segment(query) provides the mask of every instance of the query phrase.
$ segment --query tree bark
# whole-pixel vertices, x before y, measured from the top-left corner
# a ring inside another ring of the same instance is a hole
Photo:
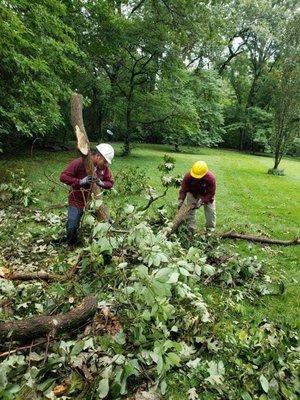
[[[64,314],[50,315],[40,315],[18,321],[13,321],[2,323],[0,325],[0,340],[7,341],[12,340],[23,341],[30,340],[50,334],[54,336],[58,333],[72,330],[80,327],[90,318],[94,315],[97,310],[97,299],[93,294],[85,298],[80,305]]]
[[[173,220],[171,229],[167,234],[166,236],[168,237],[177,231],[179,227],[186,219],[189,213],[194,207],[195,206],[189,206],[184,203],[183,203],[177,214],[175,216]]]
[[[124,146],[123,155],[126,156],[130,154],[131,131],[132,127],[132,122],[131,118],[132,110],[131,103],[131,99],[126,100],[128,101],[126,115],[126,131],[124,141]]]
[[[4,275],[4,279],[11,280],[29,281],[30,280],[42,280],[47,282],[64,280],[61,276],[47,273],[45,272],[22,273],[20,272],[12,272],[14,273],[9,273]]]
[[[71,123],[76,135],[77,139],[77,147],[81,154],[83,159],[86,171],[88,175],[95,176],[94,165],[91,157],[90,150],[90,145],[85,129],[83,121],[82,111],[83,103],[83,99],[82,95],[77,93],[73,93],[71,100]],[[107,221],[109,217],[108,211],[104,205],[101,205],[96,211],[96,216],[98,220],[102,220]],[[94,181],[91,186],[91,192],[96,198],[100,196],[101,191]]]

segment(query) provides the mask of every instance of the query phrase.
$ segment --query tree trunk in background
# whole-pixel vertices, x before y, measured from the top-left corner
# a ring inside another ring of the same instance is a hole
[[[279,149],[276,149],[274,156],[274,165],[273,169],[275,169],[275,171],[278,167],[281,161],[282,157],[280,154],[280,153]]]
[[[126,130],[124,139],[123,154],[125,156],[129,155],[131,150],[130,148],[131,140],[132,120],[132,97],[130,96],[127,100],[126,120]]]
[[[244,150],[244,145],[246,132],[244,128],[241,128],[240,131],[239,146],[239,150],[242,151]]]
[[[248,109],[252,107],[254,104],[254,100],[257,83],[258,77],[259,77],[258,73],[255,73],[254,77],[248,96],[247,103],[245,107],[245,113],[247,116],[248,110]],[[240,131],[239,150],[242,151],[245,149],[245,144],[247,136],[247,133],[246,128],[242,128]]]

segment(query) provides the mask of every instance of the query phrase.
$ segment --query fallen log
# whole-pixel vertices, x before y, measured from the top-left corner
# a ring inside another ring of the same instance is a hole
[[[18,321],[13,321],[2,323],[0,325],[0,341],[10,341],[8,340],[23,341],[30,340],[48,335],[54,336],[59,333],[72,330],[80,327],[97,312],[97,298],[93,294],[85,298],[80,305],[64,314],[50,315],[40,315],[28,318]]]
[[[83,105],[83,98],[81,94],[77,93],[73,93],[71,100],[71,124],[74,130],[77,140],[77,147],[81,154],[87,174],[93,177],[95,174],[93,162],[91,157],[89,140],[84,126],[83,119],[82,111]],[[97,208],[96,212],[96,216],[98,220],[108,221],[109,217],[109,214],[107,209],[103,204]],[[93,181],[90,189],[95,198],[99,198],[101,191],[97,184]]]
[[[36,280],[42,280],[47,282],[63,280],[60,276],[43,272],[24,273],[20,272],[11,272],[13,273],[8,273],[3,276],[5,279],[10,280],[18,280],[23,281]]]
[[[266,237],[260,236],[256,236],[245,234],[240,234],[234,231],[230,231],[228,232],[222,233],[218,236],[222,237],[220,238],[238,239],[250,241],[255,242],[271,244],[286,245],[295,245],[300,244],[300,239],[296,238],[291,240],[286,240],[274,239]]]
[[[177,231],[180,225],[185,221],[187,217],[190,212],[194,207],[193,205],[186,205],[184,202],[181,207],[175,216],[172,222],[172,226],[170,231],[168,232],[166,236],[168,237]]]
[[[286,246],[291,245],[295,245],[300,244],[300,239],[296,238],[291,240],[287,240],[273,239],[266,237],[260,236],[256,236],[245,234],[240,234],[234,231],[229,231],[227,232],[221,233],[217,236],[221,237],[219,238],[237,239],[245,240],[255,242],[273,244],[284,245]],[[195,207],[192,205],[189,206],[185,204],[183,204],[174,218],[172,224],[171,230],[167,233],[167,237],[168,237],[177,231],[180,225],[185,221],[190,211]]]

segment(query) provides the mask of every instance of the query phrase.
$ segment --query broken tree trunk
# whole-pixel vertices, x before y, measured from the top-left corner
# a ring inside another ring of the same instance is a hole
[[[292,240],[287,240],[273,239],[266,237],[260,236],[256,236],[245,234],[240,234],[234,231],[228,231],[230,232],[221,233],[220,236],[221,238],[240,239],[255,242],[271,244],[287,245],[291,245],[300,244],[300,239],[296,238]]]
[[[2,323],[0,325],[0,341],[8,341],[10,340],[23,341],[50,335],[54,336],[58,333],[72,330],[80,327],[97,312],[97,298],[93,294],[85,298],[80,305],[64,314],[50,315],[40,315],[18,321],[13,321]]]
[[[87,174],[93,176],[95,175],[94,166],[91,156],[90,151],[90,144],[86,132],[83,121],[82,109],[83,107],[83,98],[81,94],[77,93],[73,93],[71,100],[71,124],[73,128],[76,135],[77,141],[77,147],[80,152],[82,156]],[[98,220],[102,220],[107,221],[109,217],[108,211],[104,205],[101,205],[96,211],[96,216]],[[100,196],[101,190],[93,180],[91,187],[91,192],[96,198]]]
[[[184,203],[183,203],[177,214],[175,216],[173,220],[171,230],[167,233],[167,237],[168,237],[177,231],[179,227],[186,219],[189,213],[194,207],[193,205],[189,205],[189,206]]]

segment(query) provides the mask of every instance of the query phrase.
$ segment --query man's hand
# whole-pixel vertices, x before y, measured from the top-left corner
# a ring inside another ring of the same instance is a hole
[[[199,208],[204,204],[200,198],[195,204],[195,208],[198,209]]]
[[[80,186],[84,186],[89,185],[92,183],[92,176],[89,175],[81,179],[80,180]]]
[[[105,183],[100,179],[99,178],[96,182],[97,186],[102,187],[100,188],[105,188]]]
[[[178,210],[182,207],[183,201],[179,201],[178,204]]]
[[[110,216],[106,219],[105,223],[106,222],[112,226],[113,228],[115,224],[115,222]]]

